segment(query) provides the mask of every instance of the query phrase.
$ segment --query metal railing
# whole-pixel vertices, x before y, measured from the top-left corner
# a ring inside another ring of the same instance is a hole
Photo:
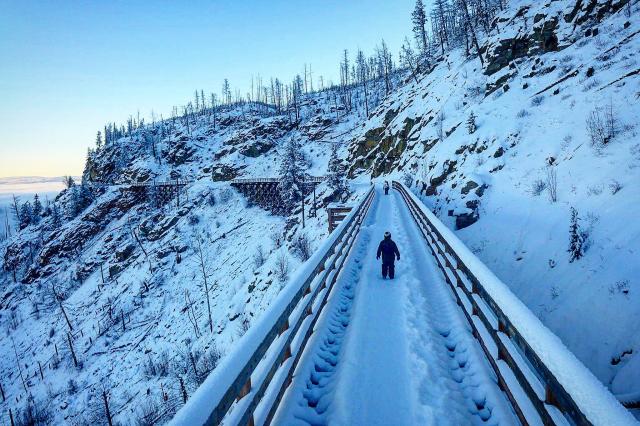
[[[172,420],[172,424],[215,425],[222,423],[248,425],[254,424],[254,413],[259,409],[260,423],[269,424],[272,420],[315,325],[359,232],[362,223],[366,216],[374,196],[374,191],[372,187],[366,195],[329,238],[326,248],[315,253],[283,290],[267,312],[262,315],[264,319],[250,328],[231,355],[226,358],[207,379]]]
[[[535,424],[554,425],[558,424],[603,425],[637,424],[633,417],[579,360],[492,273],[403,185],[394,181],[392,186],[400,192],[423,235],[457,302],[469,323],[488,361],[496,375],[498,383],[510,402],[518,418],[524,425]]]

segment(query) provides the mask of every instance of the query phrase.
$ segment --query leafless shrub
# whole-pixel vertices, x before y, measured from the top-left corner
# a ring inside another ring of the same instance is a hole
[[[602,185],[592,185],[594,186],[589,186],[587,190],[587,195],[590,196],[597,196],[601,194],[602,194],[603,190],[604,189]]]
[[[73,379],[69,379],[67,385],[67,393],[70,395],[74,395],[77,391],[78,389],[77,384]]]
[[[136,412],[136,416],[135,423],[138,426],[153,426],[158,424],[162,410],[155,398],[150,396],[141,404]]]
[[[557,202],[557,173],[554,166],[550,166],[547,168],[546,187],[549,199],[552,202]]]
[[[539,95],[532,98],[531,103],[531,105],[536,107],[541,105],[544,101],[544,97],[543,95]]]
[[[623,280],[617,281],[615,284],[610,286],[609,289],[609,293],[612,295],[617,294],[621,294],[628,295],[628,294],[630,290],[630,282],[627,278]]]
[[[148,377],[165,377],[169,375],[169,366],[170,364],[168,355],[164,350],[154,359],[149,353],[148,359],[144,362],[143,366],[143,370],[144,374]]]
[[[530,115],[529,111],[525,109],[521,109],[517,114],[517,118],[522,118],[526,117]]]
[[[174,367],[177,373],[185,376],[187,380],[194,388],[200,385],[212,371],[216,368],[221,357],[220,351],[214,346],[206,352],[201,349],[192,348],[189,344],[185,350],[179,350],[176,358],[174,361]]]
[[[600,81],[596,78],[592,78],[592,79],[587,80],[585,84],[584,85],[582,90],[586,92],[600,85]]]
[[[529,192],[530,192],[532,196],[539,196],[547,187],[547,186],[546,182],[541,179],[536,179],[531,185]]]
[[[206,200],[208,205],[212,207],[216,205],[216,198],[214,193],[212,192],[207,196]]]
[[[280,283],[284,284],[288,278],[289,274],[289,261],[287,252],[285,250],[281,250],[278,255],[276,259],[276,265],[275,263],[276,271],[276,276]]]
[[[483,93],[483,88],[478,85],[474,85],[476,86],[471,86],[467,88],[467,92],[471,98],[476,98],[482,95]]]
[[[255,269],[257,269],[261,267],[265,262],[265,254],[262,245],[258,245],[255,250],[253,256],[253,262]]]
[[[276,229],[271,232],[270,237],[272,242],[275,249],[279,249],[282,246],[284,238],[282,232]]]
[[[311,241],[306,233],[303,233],[296,238],[293,243],[292,248],[294,252],[301,260],[305,261],[309,259],[312,253],[312,246]]]
[[[623,185],[618,181],[614,179],[610,182],[609,187],[610,191],[612,195],[614,195],[620,191],[623,187]]]
[[[587,129],[592,146],[597,149],[601,149],[615,137],[618,131],[618,122],[615,110],[614,110],[612,101],[611,100],[603,110],[596,108],[591,112],[586,121]]]
[[[37,426],[50,424],[53,418],[52,413],[47,403],[41,400],[36,400],[33,396],[29,396],[25,406],[16,413],[14,421],[15,426]]]
[[[566,54],[568,55],[565,55],[560,58],[560,62],[564,64],[572,62],[574,58],[574,56],[572,55]]]

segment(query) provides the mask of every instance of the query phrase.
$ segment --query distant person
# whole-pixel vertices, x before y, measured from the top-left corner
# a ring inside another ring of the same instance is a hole
[[[382,255],[382,273],[383,279],[387,279],[387,274],[393,280],[395,275],[394,265],[395,259],[400,260],[400,254],[396,244],[391,238],[391,234],[388,231],[384,233],[384,239],[380,243],[377,252],[376,259],[380,259]]]
[[[383,188],[385,192],[385,195],[388,195],[389,189],[389,185],[388,181],[385,181],[383,185]]]

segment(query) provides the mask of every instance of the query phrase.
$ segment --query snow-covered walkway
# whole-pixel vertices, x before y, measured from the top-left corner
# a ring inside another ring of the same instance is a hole
[[[472,335],[401,196],[394,190],[386,197],[379,189],[362,229],[300,363],[275,420],[275,424],[352,425],[419,425],[512,424],[517,423],[505,398],[498,388],[476,342]],[[401,260],[396,262],[396,280],[381,279],[380,262],[375,259],[377,246],[386,230],[390,230],[401,252]]]

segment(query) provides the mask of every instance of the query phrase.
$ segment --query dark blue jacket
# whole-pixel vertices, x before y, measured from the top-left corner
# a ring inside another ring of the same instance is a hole
[[[396,256],[399,261],[400,257],[400,254],[396,244],[390,237],[389,237],[382,240],[379,245],[377,252],[377,257],[378,259],[381,255],[383,263],[394,263]]]

